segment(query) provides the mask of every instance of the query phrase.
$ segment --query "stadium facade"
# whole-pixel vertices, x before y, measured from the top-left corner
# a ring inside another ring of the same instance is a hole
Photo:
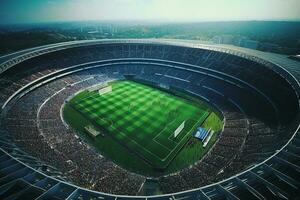
[[[0,199],[185,199],[298,199],[300,192],[300,142],[299,129],[300,125],[299,100],[300,63],[285,56],[225,45],[206,45],[191,41],[147,39],[148,40],[108,40],[76,41],[33,48],[0,57],[0,102],[1,106],[0,175]],[[225,125],[220,137],[210,152],[198,163],[177,173],[158,178],[157,182],[164,194],[153,196],[139,195],[147,177],[126,171],[97,153],[71,131],[62,119],[61,108],[65,101],[81,89],[95,85],[96,83],[122,79],[127,76],[133,76],[153,83],[167,85],[181,89],[198,96],[213,106],[223,117]]]

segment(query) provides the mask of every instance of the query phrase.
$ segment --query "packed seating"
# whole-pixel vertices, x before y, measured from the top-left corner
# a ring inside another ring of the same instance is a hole
[[[68,127],[64,123],[59,113],[66,99],[75,93],[87,87],[111,80],[124,79],[126,75],[132,75],[136,78],[154,83],[160,83],[191,92],[206,99],[222,113],[225,121],[224,129],[215,145],[203,159],[188,168],[171,175],[162,175],[158,177],[160,188],[164,193],[175,192],[201,186],[227,178],[244,169],[260,161],[277,149],[273,142],[281,141],[276,128],[278,122],[283,123],[296,113],[291,112],[295,98],[291,97],[284,110],[278,110],[285,115],[285,119],[279,116],[273,124],[268,123],[275,117],[264,116],[270,112],[275,113],[270,103],[263,96],[256,94],[249,85],[245,84],[241,87],[241,82],[232,78],[227,82],[225,74],[218,74],[212,70],[219,71],[251,84],[269,97],[276,108],[280,109],[284,101],[278,97],[289,94],[293,94],[287,84],[274,73],[256,63],[231,55],[199,49],[187,50],[180,47],[176,47],[150,45],[146,46],[125,44],[118,46],[88,47],[69,49],[61,53],[57,52],[24,62],[0,76],[0,104],[2,105],[14,92],[28,84],[55,73],[59,75],[61,70],[76,65],[89,62],[99,62],[106,59],[121,58],[144,58],[144,63],[126,63],[97,67],[97,63],[87,64],[91,68],[66,75],[45,83],[19,99],[9,107],[7,115],[1,124],[1,129],[9,133],[13,141],[25,151],[62,172],[67,180],[84,187],[110,193],[136,195],[146,178],[141,175],[131,173],[118,166],[91,148]],[[272,84],[277,84],[274,88],[285,87],[282,91],[274,90]],[[160,59],[165,61],[151,61],[147,59]],[[186,66],[181,63],[187,63],[195,66]],[[22,68],[27,70],[18,72]],[[209,75],[207,69],[211,70]]]

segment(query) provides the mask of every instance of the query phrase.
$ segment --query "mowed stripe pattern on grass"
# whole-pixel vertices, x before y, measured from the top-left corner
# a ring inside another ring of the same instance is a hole
[[[87,93],[83,98],[73,102],[73,106],[92,122],[105,129],[110,135],[145,159],[156,167],[162,168],[168,164],[168,162],[174,158],[180,149],[191,136],[193,131],[204,121],[209,112],[204,109],[181,98],[148,86],[138,83],[130,81],[117,81],[112,84],[113,91],[100,96],[97,91]],[[174,138],[173,136],[175,129],[185,120],[185,127],[178,137]]]

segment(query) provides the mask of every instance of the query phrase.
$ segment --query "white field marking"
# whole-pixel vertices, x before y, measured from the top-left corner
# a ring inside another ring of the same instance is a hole
[[[158,134],[151,140],[158,144],[164,147],[170,151],[173,150],[169,148],[161,143],[155,139],[155,138],[163,132],[169,125],[175,121],[175,119],[174,119],[166,125],[159,133],[160,134]],[[177,144],[176,141],[175,143]]]
[[[153,138],[152,141],[153,141],[158,144],[162,146],[168,150],[169,151],[173,150],[169,148],[158,141]],[[171,124],[171,122],[172,124],[175,119],[174,120],[167,124],[159,133],[162,133],[160,132],[164,131],[165,128],[167,128],[167,126]],[[153,106],[152,105],[152,102],[156,101],[155,100],[151,100],[153,101],[149,102],[149,107]],[[143,109],[146,110],[145,106]],[[157,136],[158,135],[154,136],[157,137]],[[177,144],[176,141],[175,143]]]
[[[190,132],[193,128],[194,130],[194,126],[195,126],[199,123],[199,120],[200,122],[205,115],[206,118],[206,114],[209,114],[208,110],[207,112],[208,109],[204,111],[204,113],[198,121],[197,120],[193,120],[195,121],[195,123],[193,127],[186,132]],[[171,139],[172,135],[172,134],[167,138],[170,140],[174,142],[175,142],[175,141]],[[194,119],[189,119],[192,120]],[[178,145],[178,142],[177,143]]]
[[[129,139],[137,145],[147,152],[151,154],[157,158],[159,159],[157,160],[163,161],[163,159],[162,159],[158,156],[152,152],[145,148],[133,139],[130,137],[129,137],[122,131],[113,126],[110,126],[114,129],[119,133],[120,133],[125,137]],[[162,147],[166,148],[163,146],[162,146]]]
[[[170,134],[168,138],[167,139],[177,144],[179,143],[171,139],[174,134]],[[184,121],[190,120],[194,120],[192,119],[187,119]],[[185,126],[182,130],[183,133],[185,128]],[[196,120],[193,121],[198,122]],[[181,134],[180,132],[179,134]],[[188,132],[189,132],[189,131],[188,130]],[[177,137],[176,136],[176,138],[177,138]]]
[[[182,139],[182,140],[181,139],[180,141],[173,149],[162,161],[165,161],[177,148],[181,143],[181,142],[183,140],[188,136],[190,135],[188,134],[191,130],[195,128],[196,125],[197,127],[197,125],[202,119],[204,115],[197,121],[198,122],[194,124],[194,125],[186,134]]]
[[[165,158],[160,161],[165,161],[177,148],[181,143],[181,141],[182,141],[189,135],[188,132],[189,134],[192,130],[193,129],[195,128],[202,119],[203,117],[204,119],[205,115],[201,115],[203,116],[198,120],[196,122],[193,127],[192,127],[187,131],[185,135],[177,144],[169,153]],[[207,110],[204,112],[207,112],[208,108]]]
[[[162,146],[168,150],[169,153],[172,149],[169,148],[161,143],[157,141],[152,139],[152,141]]]
[[[97,92],[98,96],[94,94],[92,93],[94,92],[87,92],[89,93],[86,97],[78,99],[79,100],[75,100],[77,101],[73,103],[78,104],[79,104],[89,98],[91,98],[91,101],[98,99],[100,99],[98,98],[104,95],[99,95]],[[128,91],[125,91],[119,94],[120,95],[124,93]],[[112,91],[113,93],[113,90]]]
[[[208,114],[207,117],[209,116],[210,112],[207,111],[210,109],[206,109],[203,113],[204,113],[201,117],[200,119],[204,118],[202,117],[205,116],[207,114]],[[172,134],[167,138],[170,140],[174,142],[175,142],[175,141],[171,139]],[[197,121],[196,122],[197,125],[199,121],[195,120],[193,121]],[[190,129],[188,132],[191,131]],[[190,119],[192,120],[194,119]],[[204,121],[203,120],[203,122],[204,122]]]
[[[175,119],[174,119],[166,125],[152,140],[156,142],[162,144],[155,139],[159,136],[160,136],[167,127],[175,122]],[[179,143],[172,141],[176,144],[177,144]],[[171,152],[172,149],[170,149],[168,148]],[[164,145],[162,146],[165,146],[167,148],[166,146]]]
[[[181,143],[181,141],[185,139],[189,134],[186,134],[177,144],[164,158],[161,158],[157,155],[150,151],[130,137],[128,136],[122,131],[113,126],[110,126],[114,129],[120,133],[125,137],[129,139],[129,140],[133,142],[138,146],[145,151],[149,153],[155,157],[159,160],[161,161],[165,161],[177,148]],[[153,141],[159,145],[167,150],[170,150],[166,146],[161,144],[155,140],[154,140],[157,136],[161,134],[162,130],[156,137],[151,140]],[[194,124],[194,126],[186,133],[189,133],[202,119],[204,115]],[[171,123],[175,122],[173,121],[169,123],[167,124],[169,125]],[[100,116],[99,119],[101,119]],[[166,127],[163,129],[164,130]]]
[[[157,136],[158,138],[159,136],[165,128],[173,123],[174,123],[175,119],[175,117],[173,120],[168,123],[167,124],[163,129],[159,132],[158,133],[152,140],[156,140]],[[177,109],[179,107],[178,105]]]
[[[175,119],[173,120],[164,127],[164,129],[163,129],[159,132],[160,133],[156,135],[152,140],[153,140],[161,144],[160,142],[158,142],[156,138],[163,132],[166,127],[170,125],[170,124],[175,122]],[[174,134],[170,134],[170,137],[169,135],[168,140],[172,141],[173,143],[177,144],[181,142],[181,140],[178,142],[175,141],[169,138]],[[207,108],[204,112],[209,113],[207,112],[208,110]],[[202,115],[200,119],[202,119],[202,117],[206,114]],[[196,121],[196,125],[199,121],[194,120]],[[192,130],[187,131],[189,132]],[[164,147],[165,145],[162,144]],[[179,107],[178,105],[177,109]],[[172,150],[171,148],[170,150]]]
[[[120,130],[113,126],[114,123],[113,122],[111,127],[116,130],[116,131],[120,133],[125,137],[129,139],[139,146],[140,147],[145,151],[146,151],[151,154],[157,158],[158,158],[158,160],[162,161],[164,160],[152,152],[145,148],[133,139],[125,134],[124,132]],[[169,150],[171,149],[169,149],[163,145],[159,143],[155,142],[159,145],[167,150],[171,151]],[[107,118],[103,118],[99,117],[98,119],[102,120],[103,121]]]
[[[93,92],[89,92],[89,93],[86,97],[78,99],[79,100],[76,100],[75,104],[81,104],[79,103],[83,102],[89,98],[91,98],[91,100],[97,99],[99,97],[94,96],[96,97],[92,97],[96,94],[90,94]],[[83,92],[86,90],[82,91]]]
[[[200,119],[196,121],[196,122],[192,128],[187,131],[185,136],[177,143],[173,141],[173,142],[177,144],[176,145],[172,150],[170,150],[169,154],[163,159],[160,161],[165,161],[177,148],[181,143],[181,141],[185,139],[189,134],[188,133],[192,131],[195,127],[195,125],[196,127],[201,120],[202,122],[202,118],[206,117],[206,114],[205,114],[203,115],[202,115]],[[163,130],[152,139],[154,142],[158,143],[168,149],[169,149],[169,148],[162,144],[157,141],[156,138],[162,133],[165,128],[170,125],[170,124],[175,122],[175,119],[169,123],[165,126]],[[207,113],[209,113],[207,108],[205,111]]]
[[[116,130],[116,131],[120,133],[124,136],[132,141],[139,146],[144,150],[151,154],[157,158],[161,161],[163,160],[158,156],[152,152],[145,148],[133,139],[125,134],[124,132],[120,130],[113,126],[113,124],[114,124],[112,120],[111,119],[112,124],[111,127]],[[156,144],[158,144],[164,148],[167,148],[165,149],[170,151],[170,149],[169,149],[163,145],[159,143]],[[98,119],[102,120],[103,121],[107,118],[103,118],[99,117]]]
[[[175,122],[176,119],[174,118],[173,120],[166,124],[164,128],[159,132],[158,133],[153,139],[154,140],[156,140],[157,137],[159,137],[163,130],[167,128],[165,127],[167,127]]]
[[[166,127],[172,124],[173,122],[174,124],[175,119],[175,118],[165,126],[152,140],[155,140],[156,142],[156,138],[160,136],[160,135]],[[167,93],[164,95],[174,97],[170,94]],[[175,110],[179,108],[179,107],[183,105],[178,105],[175,109]],[[173,142],[177,144],[179,143],[176,142],[172,140],[172,142]],[[169,103],[168,101],[167,106],[169,106],[170,102]]]

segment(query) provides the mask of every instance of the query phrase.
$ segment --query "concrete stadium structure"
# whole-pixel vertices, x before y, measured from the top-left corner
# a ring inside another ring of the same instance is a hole
[[[298,199],[300,195],[300,137],[299,133],[300,121],[299,104],[300,84],[300,63],[283,55],[263,52],[231,46],[202,44],[194,41],[151,39],[137,40],[121,40],[110,40],[77,41],[43,46],[21,51],[0,57],[0,99],[1,111],[0,134],[0,199],[150,199]],[[123,79],[129,76],[156,84],[163,84],[184,90],[199,97],[213,106],[221,115],[225,124],[219,139],[207,155],[197,163],[177,173],[154,178],[164,194],[153,196],[146,196],[142,186],[152,177],[146,177],[126,171],[108,159],[97,153],[73,132],[63,120],[61,110],[65,101],[82,89],[107,81]]]

